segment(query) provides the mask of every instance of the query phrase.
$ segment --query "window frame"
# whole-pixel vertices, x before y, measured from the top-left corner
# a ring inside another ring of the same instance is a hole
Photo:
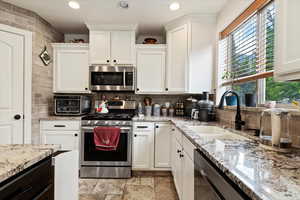
[[[267,36],[261,30],[260,24],[264,21],[263,12],[266,7],[275,2],[274,0],[257,0],[247,9],[223,31],[220,34],[220,40],[227,38],[228,45],[227,49],[231,49],[232,41],[232,33],[240,27],[250,19],[256,15],[257,19],[257,24],[256,24],[258,51],[259,52],[258,59],[266,58],[266,45],[262,36]],[[261,105],[265,104],[266,100],[266,77],[273,77],[273,70],[267,72],[265,68],[264,70],[267,74],[262,74],[261,78],[252,81],[256,81],[256,83],[257,105]],[[234,81],[222,82],[221,87],[225,87],[231,85],[228,83],[243,83],[250,82],[251,80],[246,81],[232,80]],[[290,107],[291,104],[276,104],[282,107]],[[232,51],[227,52],[228,59],[232,60],[231,59]],[[242,21],[238,18],[242,17]],[[240,78],[245,80],[247,78]],[[253,10],[254,7],[257,10]],[[247,16],[243,15],[247,13]],[[219,76],[222,74],[220,72]],[[252,8],[252,12],[250,11]]]

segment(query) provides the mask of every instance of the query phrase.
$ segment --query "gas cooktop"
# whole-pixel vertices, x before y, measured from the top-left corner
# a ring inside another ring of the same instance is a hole
[[[106,114],[96,113],[94,114],[90,114],[83,117],[82,116],[82,120],[131,120],[134,116],[134,114],[122,113],[108,113]]]

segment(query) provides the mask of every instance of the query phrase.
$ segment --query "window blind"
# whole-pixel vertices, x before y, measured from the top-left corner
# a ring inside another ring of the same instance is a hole
[[[228,85],[236,82],[241,83],[268,77],[273,76],[274,52],[274,31],[275,9],[274,2],[272,2],[254,13],[238,26],[229,34],[221,40],[219,42],[219,68],[222,74],[223,85]]]

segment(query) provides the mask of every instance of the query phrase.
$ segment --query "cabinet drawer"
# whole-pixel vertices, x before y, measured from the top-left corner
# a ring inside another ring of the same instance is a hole
[[[56,120],[52,121],[41,121],[41,129],[44,130],[80,130],[80,121],[71,121],[59,120]]]
[[[153,132],[154,130],[154,123],[148,122],[137,122],[135,123],[134,124],[134,132],[151,132],[149,131]]]
[[[187,137],[183,136],[182,139],[183,137],[182,141],[183,149],[186,153],[191,159],[193,162],[194,158],[194,149],[196,149],[196,146],[195,148],[194,144],[191,143]]]
[[[13,179],[4,185],[0,187],[0,200],[30,200],[34,199],[42,193],[47,187],[53,183],[53,176],[51,163],[51,159],[47,159],[47,160],[36,166],[31,169],[23,174]]]

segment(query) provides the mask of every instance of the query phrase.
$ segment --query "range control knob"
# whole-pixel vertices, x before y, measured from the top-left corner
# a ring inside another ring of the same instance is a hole
[[[91,125],[91,121],[90,120],[86,122],[88,124],[86,125]]]
[[[118,122],[115,122],[116,125],[120,125],[121,123],[117,121]]]
[[[97,125],[98,123],[98,121],[94,121],[94,125]]]

